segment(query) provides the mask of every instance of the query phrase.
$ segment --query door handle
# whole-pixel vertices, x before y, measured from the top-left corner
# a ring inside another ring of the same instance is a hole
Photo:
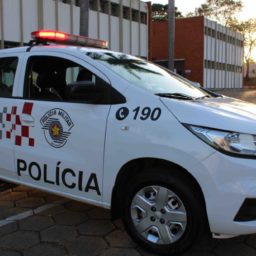
[[[21,114],[20,118],[22,123],[23,124],[27,126],[34,126],[34,119],[31,115],[25,114]]]

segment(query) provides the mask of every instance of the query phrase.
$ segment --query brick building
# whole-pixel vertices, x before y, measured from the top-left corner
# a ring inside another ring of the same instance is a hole
[[[176,19],[175,38],[175,67],[177,72],[190,80],[197,82],[203,85],[207,88],[241,88],[243,83],[243,36],[226,27],[219,24],[204,17],[191,17],[187,18]],[[167,65],[168,53],[168,21],[152,21],[150,28],[149,59],[162,65]]]

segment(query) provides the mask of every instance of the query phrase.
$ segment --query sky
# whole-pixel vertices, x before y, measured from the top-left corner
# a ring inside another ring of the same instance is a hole
[[[175,6],[181,11],[183,15],[185,15],[189,12],[194,11],[194,9],[198,7],[203,3],[205,3],[205,0],[175,0]],[[242,0],[244,7],[243,11],[239,16],[240,19],[256,18],[256,0]],[[168,0],[151,0],[152,3],[168,4]],[[147,1],[149,0],[144,0]]]

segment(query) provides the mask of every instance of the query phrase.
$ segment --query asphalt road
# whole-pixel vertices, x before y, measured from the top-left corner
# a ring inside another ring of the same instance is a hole
[[[229,89],[224,90],[221,90],[215,91],[219,93],[227,96],[237,98],[246,101],[256,104],[256,89],[252,90],[248,89],[244,90],[238,89]]]
[[[0,193],[0,256],[110,256],[154,256],[145,252],[135,244],[131,240],[124,230],[121,221],[111,222],[109,211],[63,198],[43,192],[21,186]],[[256,235],[244,236],[226,240],[220,240],[212,239],[209,235],[205,235],[198,243],[184,254],[184,256],[256,256]],[[249,91],[233,90],[231,91],[221,91],[220,93],[256,103],[256,91],[248,90]]]

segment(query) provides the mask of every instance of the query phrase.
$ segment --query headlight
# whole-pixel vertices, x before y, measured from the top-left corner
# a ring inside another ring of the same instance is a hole
[[[256,157],[256,135],[247,134],[229,131],[225,131],[191,125],[185,125],[188,129],[198,137],[211,146],[220,151],[224,153],[231,154],[235,156],[246,157]]]

